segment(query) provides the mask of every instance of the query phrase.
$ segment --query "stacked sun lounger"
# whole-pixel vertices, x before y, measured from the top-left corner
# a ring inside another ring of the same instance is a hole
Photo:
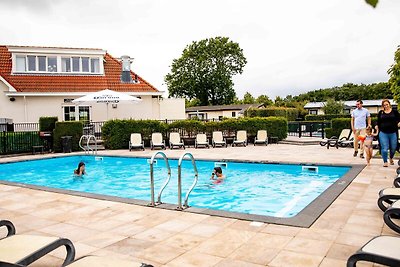
[[[364,261],[376,263],[388,266],[400,266],[400,236],[391,236],[381,235],[373,238],[369,241],[361,248],[357,252],[350,256],[347,262],[347,267],[356,266],[357,262]],[[400,235],[400,167],[395,171],[397,172],[393,183],[394,187],[380,190],[377,203],[379,208],[384,212],[383,219],[387,226]],[[400,166],[400,160],[397,164]]]

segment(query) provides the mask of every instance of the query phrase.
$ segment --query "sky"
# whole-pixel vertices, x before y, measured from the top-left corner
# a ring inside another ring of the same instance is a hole
[[[297,95],[308,91],[342,85],[346,83],[367,84],[388,81],[387,71],[394,60],[394,53],[400,43],[400,0],[380,0],[375,10],[363,0],[220,0],[63,0],[0,0],[0,44],[7,45],[47,46],[103,49],[115,57],[128,55],[134,58],[131,69],[167,96],[167,87],[163,79],[169,71],[173,60],[180,57],[184,48],[195,41],[218,36],[228,37],[242,48],[247,61],[242,73],[234,76],[234,89],[240,99],[248,91],[255,97],[264,94],[273,99],[277,96]]]

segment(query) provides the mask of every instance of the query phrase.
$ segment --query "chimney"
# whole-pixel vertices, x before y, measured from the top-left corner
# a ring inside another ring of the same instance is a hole
[[[130,69],[131,71],[130,66],[133,61],[134,60],[129,57],[129,56],[125,55],[121,56],[122,69],[121,76],[121,81],[124,83],[131,83],[133,82],[131,76]]]

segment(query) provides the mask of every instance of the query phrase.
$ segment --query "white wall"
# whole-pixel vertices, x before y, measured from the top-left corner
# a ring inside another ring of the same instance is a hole
[[[182,98],[164,98],[159,100],[159,119],[168,119],[173,120],[184,119],[186,118],[185,113],[185,100]]]

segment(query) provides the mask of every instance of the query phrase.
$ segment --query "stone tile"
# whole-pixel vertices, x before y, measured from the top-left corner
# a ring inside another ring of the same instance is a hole
[[[354,234],[342,232],[343,233],[340,233],[335,241],[335,243],[340,244],[358,247],[360,247],[366,243],[368,241],[374,237],[374,235],[368,235]]]
[[[100,233],[89,235],[91,236],[80,241],[81,243],[94,247],[99,248],[103,248],[127,238],[128,237],[117,235],[113,233],[104,232],[100,232]]]
[[[278,235],[289,236],[295,236],[300,230],[300,228],[296,227],[287,226],[281,225],[272,224],[268,224],[265,228],[261,230],[262,233],[266,233]]]
[[[163,264],[165,264],[169,262],[178,257],[186,252],[186,250],[167,246],[158,244],[155,245],[150,247],[139,252],[138,252],[137,256],[141,258],[146,259]]]
[[[247,262],[255,264],[266,265],[278,254],[280,250],[278,249],[267,248],[263,246],[256,245],[251,243],[246,243],[232,253],[229,257],[231,259]]]
[[[150,241],[155,242],[159,242],[164,240],[176,234],[175,232],[171,232],[164,230],[155,228],[151,228],[147,230],[146,231],[139,233],[134,236],[135,238]]]
[[[179,267],[183,266],[188,267],[203,267],[214,266],[223,260],[223,258],[202,253],[190,251],[183,254],[177,257],[165,265],[167,267]]]
[[[249,262],[237,260],[229,259],[225,259],[219,262],[219,263],[214,266],[219,267],[260,267],[265,265],[260,265],[251,263]]]
[[[307,254],[316,255],[324,257],[329,249],[333,242],[331,241],[324,241],[320,240],[310,239],[299,237],[295,237],[286,245],[284,249],[287,250],[300,253]]]
[[[160,243],[160,244],[164,244],[168,246],[173,247],[181,248],[187,250],[194,249],[192,248],[196,247],[204,241],[206,240],[206,238],[195,235],[191,235],[182,233],[178,233]]]
[[[121,254],[128,255],[135,257],[138,257],[138,254],[148,248],[154,245],[156,243],[149,241],[131,238],[127,238],[106,247],[105,248],[106,250]]]
[[[232,240],[230,242],[226,242],[225,240],[212,239],[208,239],[200,244],[200,245],[194,248],[193,251],[201,253],[203,253],[220,257],[226,257],[241,246],[243,243]]]
[[[196,235],[204,237],[210,237],[214,236],[220,232],[223,228],[222,226],[210,225],[208,225],[202,222],[201,224],[197,224],[185,230],[183,233],[188,234]]]
[[[323,258],[322,256],[310,255],[287,251],[281,251],[268,265],[268,266],[273,267],[278,266],[282,266],[311,267],[315,266],[316,267],[322,262]]]
[[[313,228],[304,228],[300,230],[296,237],[300,237],[317,240],[334,241],[337,237],[337,235],[341,232],[332,230],[326,229],[315,228],[311,227]]]
[[[359,249],[359,247],[346,245],[338,244],[333,244],[329,250],[326,257],[334,259],[343,260],[347,261],[347,259]]]

